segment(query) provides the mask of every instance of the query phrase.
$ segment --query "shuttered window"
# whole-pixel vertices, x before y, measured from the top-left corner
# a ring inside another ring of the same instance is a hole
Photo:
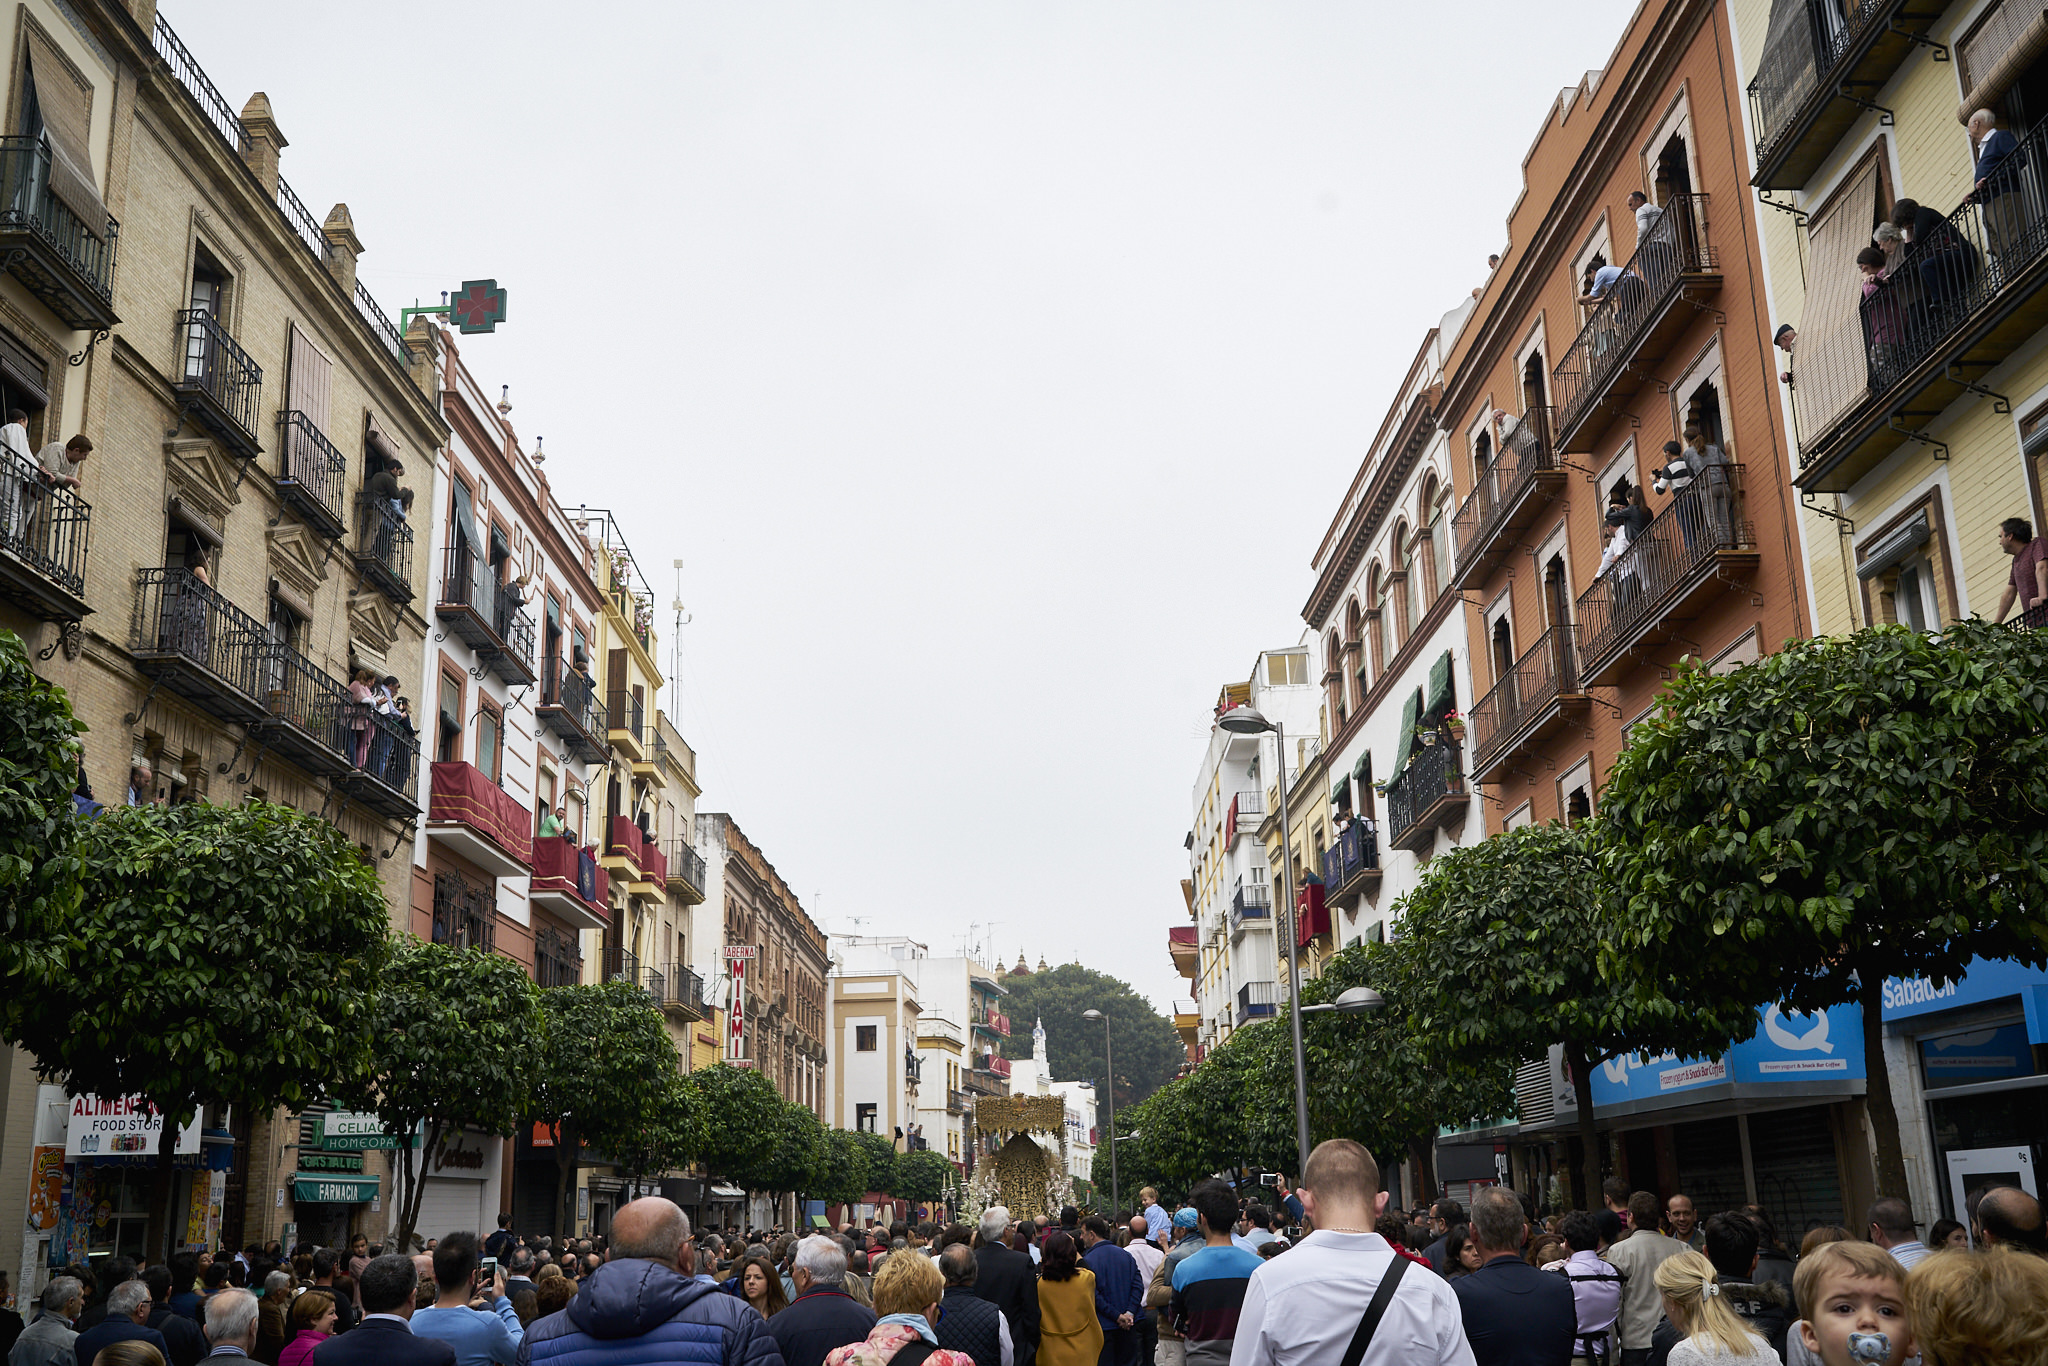
[[[1875,154],[1859,165],[1810,225],[1806,302],[1799,328],[1793,367],[1795,401],[1801,438],[1809,443],[1868,392],[1867,350],[1861,315],[1861,278],[1854,261],[1859,250],[1871,244],[1871,234],[1882,210],[1878,159]]]
[[[89,152],[90,90],[79,85],[69,65],[31,24],[26,31],[30,80],[44,136],[51,150],[50,194],[79,218],[81,226],[96,239],[105,240],[108,215],[94,176]]]

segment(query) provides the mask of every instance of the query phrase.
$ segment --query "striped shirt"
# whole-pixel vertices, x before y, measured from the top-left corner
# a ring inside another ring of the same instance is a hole
[[[1172,1314],[1186,1340],[1189,1366],[1205,1363],[1226,1366],[1237,1331],[1239,1317],[1252,1274],[1264,1263],[1260,1257],[1235,1246],[1206,1246],[1188,1256],[1172,1269]]]

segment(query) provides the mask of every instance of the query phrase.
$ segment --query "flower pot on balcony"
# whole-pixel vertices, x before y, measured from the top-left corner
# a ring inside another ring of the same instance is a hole
[[[1462,720],[1449,720],[1446,724],[1450,739],[1454,742],[1462,742],[1466,731],[1466,723]]]

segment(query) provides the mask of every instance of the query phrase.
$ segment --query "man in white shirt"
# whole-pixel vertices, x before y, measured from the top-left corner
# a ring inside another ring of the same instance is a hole
[[[1647,196],[1639,191],[1629,193],[1627,202],[1637,224],[1639,246],[1648,239],[1662,217],[1664,210],[1649,201]]]
[[[1929,1250],[1919,1236],[1908,1205],[1897,1197],[1882,1197],[1871,1205],[1866,1219],[1868,1237],[1872,1243],[1889,1251],[1901,1266],[1909,1270],[1929,1254]]]
[[[1386,1205],[1374,1159],[1359,1143],[1341,1139],[1326,1141],[1314,1150],[1299,1183],[1299,1197],[1314,1231],[1252,1274],[1238,1319],[1230,1366],[1276,1366],[1280,1363],[1335,1362],[1343,1359],[1387,1276],[1400,1274],[1359,1366],[1477,1366],[1464,1330],[1460,1305],[1449,1283],[1397,1255],[1389,1243],[1370,1228]]]

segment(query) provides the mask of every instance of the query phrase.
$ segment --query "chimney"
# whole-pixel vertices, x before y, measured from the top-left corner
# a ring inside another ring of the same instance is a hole
[[[414,315],[403,339],[409,362],[409,373],[414,383],[429,400],[437,403],[441,392],[440,347],[437,330],[428,315]]]
[[[330,211],[322,225],[322,235],[326,245],[325,264],[345,295],[353,298],[356,286],[357,261],[364,249],[354,230],[350,213],[345,203],[337,203]]]
[[[277,197],[280,177],[279,154],[288,144],[274,120],[266,94],[259,91],[252,95],[239,116],[247,136],[247,142],[242,151],[243,159],[274,201]]]

